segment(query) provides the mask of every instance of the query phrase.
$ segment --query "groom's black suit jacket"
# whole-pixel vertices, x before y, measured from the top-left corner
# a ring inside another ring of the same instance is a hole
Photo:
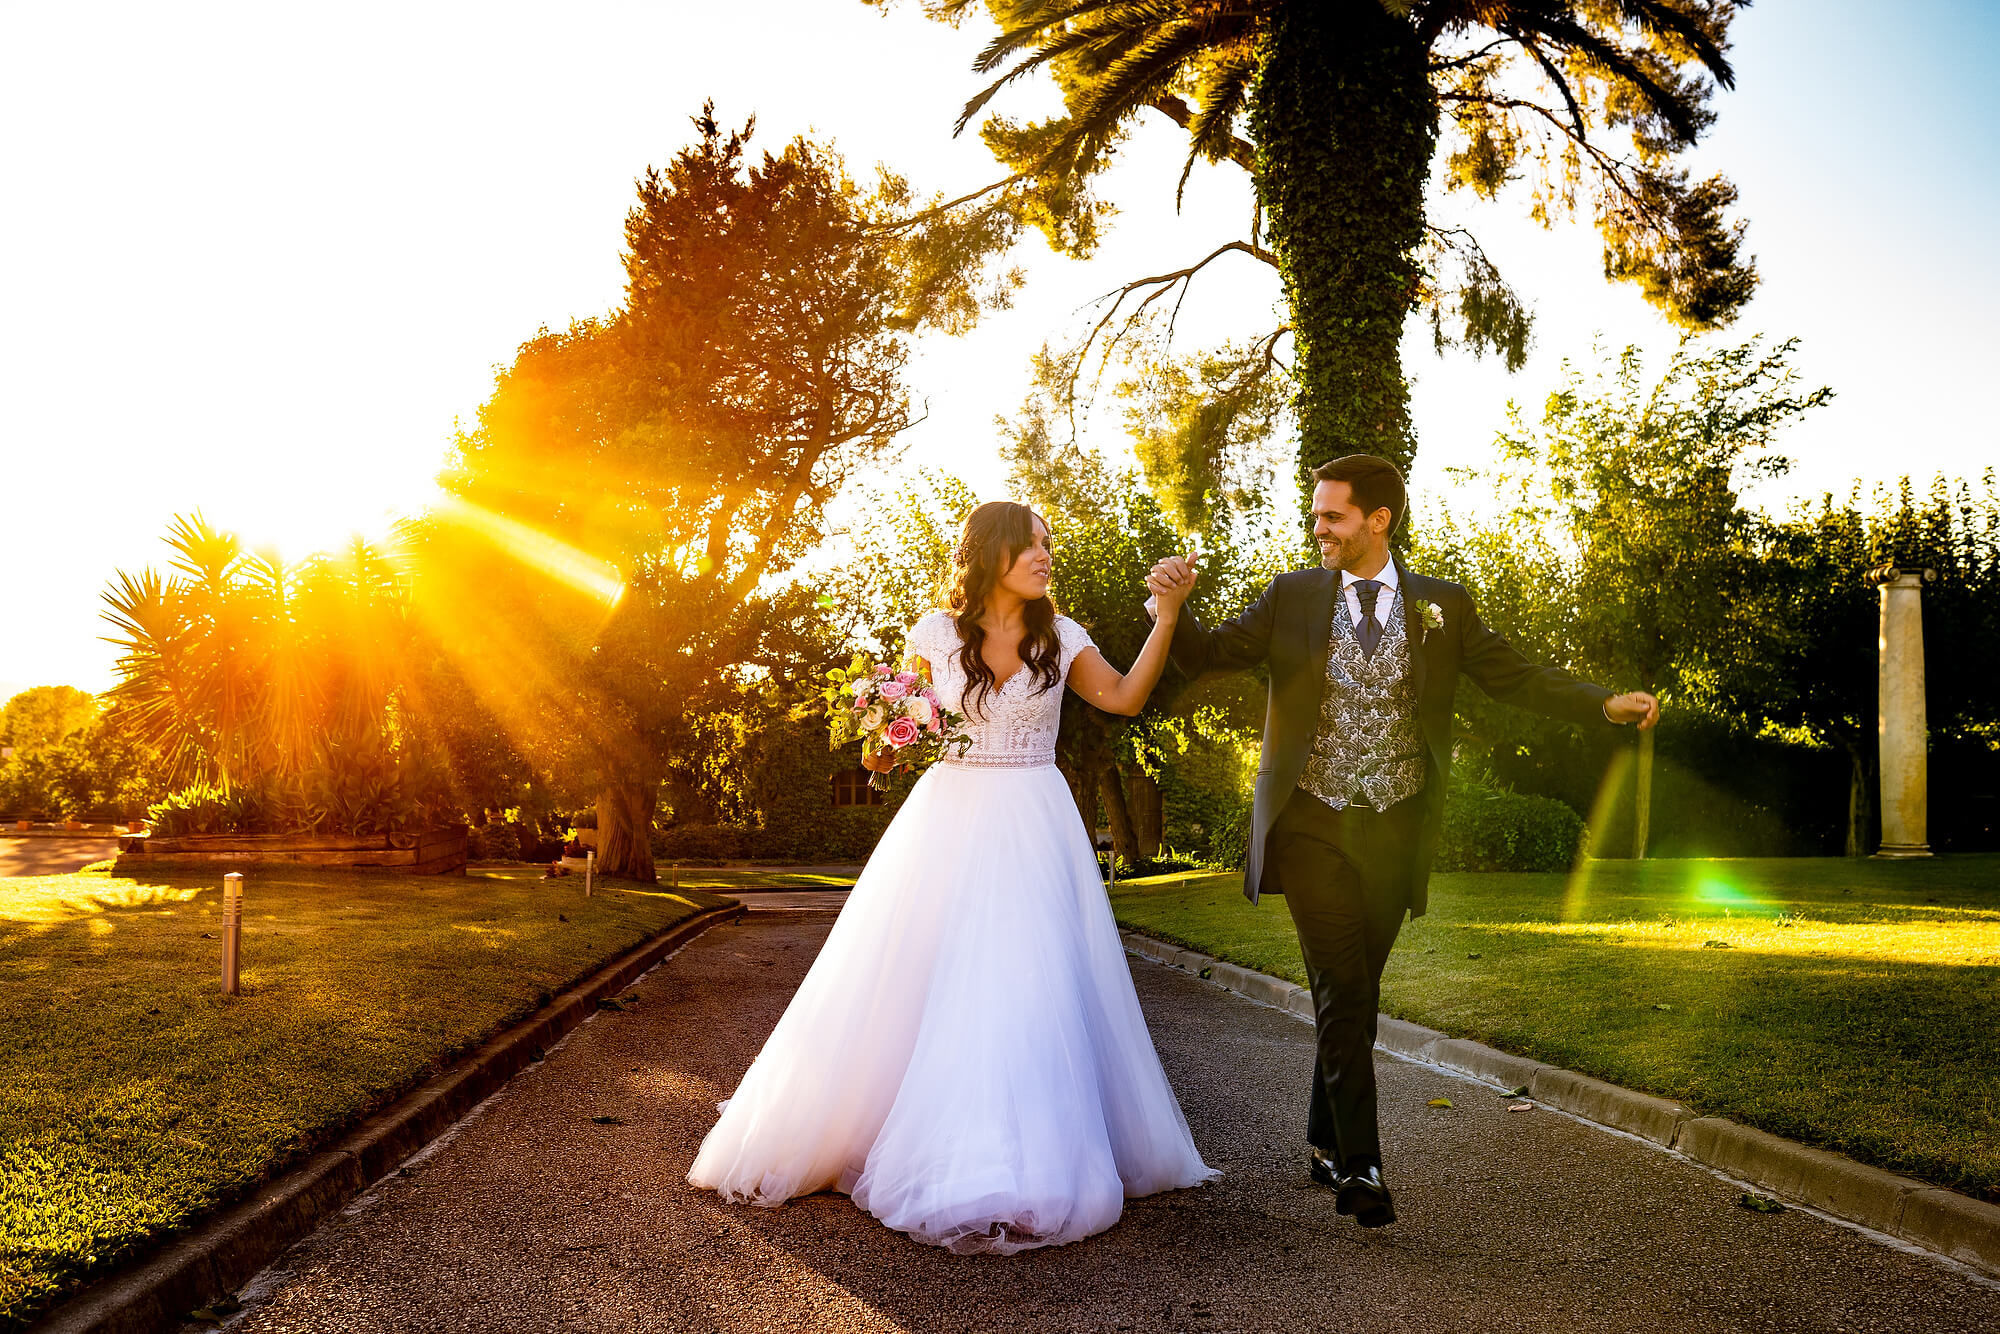
[[[1210,630],[1183,608],[1169,649],[1173,663],[1191,676],[1270,664],[1270,690],[1245,868],[1245,893],[1254,905],[1267,887],[1266,841],[1276,819],[1299,782],[1320,721],[1340,572],[1321,568],[1280,574],[1251,608]],[[1405,605],[1418,722],[1426,744],[1427,783],[1411,800],[1422,803],[1421,835],[1409,850],[1409,907],[1413,917],[1426,911],[1428,877],[1441,829],[1450,763],[1456,679],[1462,672],[1492,698],[1584,726],[1609,727],[1602,705],[1612,692],[1558,669],[1533,663],[1480,621],[1468,591],[1456,584],[1411,573],[1398,558],[1396,565]],[[1442,627],[1432,629],[1414,607],[1419,600],[1437,606],[1442,614]]]

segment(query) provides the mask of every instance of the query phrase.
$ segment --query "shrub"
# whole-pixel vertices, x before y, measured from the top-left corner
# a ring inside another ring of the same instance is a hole
[[[147,808],[152,831],[156,836],[169,837],[230,832],[226,824],[228,806],[219,787],[197,783],[172,794]]]
[[[1214,830],[1210,838],[1210,864],[1220,869],[1241,870],[1245,864],[1251,827],[1252,803],[1245,799],[1237,804]]]
[[[512,822],[473,825],[470,832],[468,847],[468,859],[479,861],[504,861],[537,860],[531,853],[538,850],[539,841],[526,826]]]
[[[1442,835],[1433,869],[1441,871],[1566,871],[1573,866],[1585,838],[1585,823],[1569,806],[1553,798],[1530,796],[1465,780],[1453,780],[1447,799]]]
[[[1203,863],[1191,854],[1183,853],[1176,849],[1164,848],[1160,855],[1150,858],[1119,858],[1117,870],[1120,878],[1131,878],[1205,869]]]
[[[656,858],[670,860],[696,859],[739,860],[748,857],[749,831],[728,826],[715,825],[685,824],[652,834],[652,847]]]

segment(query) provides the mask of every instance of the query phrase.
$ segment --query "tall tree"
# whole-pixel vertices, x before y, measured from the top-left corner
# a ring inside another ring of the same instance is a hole
[[[984,264],[994,248],[984,221],[956,216],[891,227],[909,211],[908,184],[887,174],[868,190],[851,180],[833,150],[802,138],[753,162],[748,128],[727,133],[705,106],[694,143],[642,179],[625,228],[626,299],[617,311],[526,342],[459,443],[457,463],[443,480],[453,500],[427,529],[429,589],[418,605],[453,626],[466,605],[495,608],[450,637],[523,740],[567,775],[570,787],[597,793],[600,863],[607,873],[654,879],[647,833],[663,783],[692,749],[705,694],[729,689],[729,676],[772,657],[769,628],[786,620],[784,574],[825,535],[827,505],[858,468],[890,459],[915,415],[903,376],[913,330],[962,328],[1007,285],[984,286]],[[511,562],[502,580],[490,579],[495,554]]]
[[[1775,444],[1782,430],[1832,397],[1830,389],[1804,389],[1791,363],[1795,340],[1767,348],[1756,339],[1703,352],[1685,341],[1655,377],[1636,348],[1626,348],[1608,368],[1593,375],[1565,362],[1561,384],[1532,421],[1516,405],[1496,442],[1496,467],[1467,474],[1478,492],[1512,498],[1503,513],[1488,519],[1447,520],[1426,536],[1439,563],[1472,586],[1497,623],[1590,678],[1659,693],[1671,707],[1719,708],[1719,682],[1738,680],[1764,653],[1773,628],[1753,596],[1760,580],[1759,521],[1740,499],[1741,486],[1789,468]],[[1467,707],[1489,741],[1514,736],[1537,725],[1468,698]],[[1644,855],[1651,776],[1649,734],[1642,734],[1634,847]]]
[[[66,685],[32,687],[11,697],[0,711],[0,744],[13,748],[16,758],[24,758],[51,748],[90,725],[99,714],[97,699],[89,692]]]
[[[999,78],[964,108],[961,128],[1012,80],[1047,67],[1063,96],[1064,114],[1034,123],[988,118],[980,133],[1012,174],[992,191],[1033,197],[1017,215],[1041,226],[1057,249],[1081,253],[1096,243],[1101,206],[1090,188],[1142,111],[1156,110],[1188,134],[1189,162],[1233,163],[1252,174],[1259,210],[1250,234],[1177,271],[1134,281],[1115,294],[1107,322],[1129,296],[1144,309],[1213,262],[1237,253],[1276,267],[1289,305],[1300,432],[1300,472],[1336,454],[1366,450],[1408,466],[1415,452],[1399,345],[1408,314],[1427,305],[1435,337],[1522,362],[1529,324],[1523,305],[1470,234],[1430,223],[1424,193],[1441,151],[1444,185],[1491,199],[1526,168],[1532,171],[1532,211],[1539,221],[1589,211],[1603,240],[1606,277],[1632,281],[1675,323],[1693,330],[1726,325],[1754,291],[1755,269],[1741,250],[1743,226],[1725,219],[1736,190],[1720,175],[1697,181],[1677,161],[1711,123],[1710,93],[1735,78],[1724,53],[1737,2],[1721,0],[923,0],[927,14],[954,24],[983,6],[1000,28],[975,65]]]

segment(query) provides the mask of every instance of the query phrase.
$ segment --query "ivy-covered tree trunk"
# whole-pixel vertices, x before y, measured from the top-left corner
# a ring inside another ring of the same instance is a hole
[[[650,843],[651,822],[658,791],[658,783],[622,782],[612,784],[600,793],[596,805],[598,820],[597,868],[600,873],[650,883],[657,883],[657,873]]]
[[[1381,0],[1319,0],[1275,7],[1251,101],[1251,125],[1257,148],[1257,187],[1290,305],[1297,377],[1301,472],[1344,454],[1369,453],[1389,459],[1407,471],[1416,449],[1399,349],[1403,326],[1419,292],[1418,248],[1424,238],[1424,191],[1437,133],[1438,111],[1417,32],[1408,19],[1391,16]]]

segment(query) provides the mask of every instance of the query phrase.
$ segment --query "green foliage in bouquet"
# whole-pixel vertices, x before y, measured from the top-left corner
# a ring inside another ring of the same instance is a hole
[[[926,673],[916,673],[917,683],[905,697],[892,700],[879,697],[877,690],[895,678],[882,676],[877,665],[864,654],[857,654],[846,668],[829,669],[821,695],[827,710],[831,748],[837,749],[860,739],[865,759],[884,749],[894,749],[898,764],[920,771],[954,750],[961,757],[973,742],[964,729],[964,717],[937,702]],[[888,741],[890,727],[905,717],[916,726],[916,735],[897,747]],[[936,715],[936,728],[927,725],[926,713]],[[857,710],[857,703],[865,703],[870,707]]]

